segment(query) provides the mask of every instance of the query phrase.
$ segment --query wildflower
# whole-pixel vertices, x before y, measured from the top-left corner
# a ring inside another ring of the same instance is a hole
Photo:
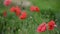
[[[13,12],[15,12],[15,7],[13,7],[15,6],[11,7],[10,11]]]
[[[55,21],[51,20],[52,21],[48,22],[48,28],[49,30],[53,30],[55,26],[56,26]]]
[[[25,19],[27,17],[27,13],[26,12],[22,12],[21,16],[18,17],[21,19]]]
[[[42,32],[46,31],[46,23],[43,22],[43,23],[38,26],[37,31],[38,32]]]
[[[9,6],[10,5],[12,1],[10,0],[4,0],[4,4],[5,6]]]
[[[39,12],[41,10],[36,6],[31,6],[30,9],[30,11],[35,12],[33,11]]]
[[[35,7],[35,11],[38,12],[41,10],[37,7]]]
[[[34,12],[35,10],[35,6],[31,6],[30,9],[30,11]]]
[[[17,5],[15,9],[16,9],[16,14],[18,17],[21,13],[21,10]]]

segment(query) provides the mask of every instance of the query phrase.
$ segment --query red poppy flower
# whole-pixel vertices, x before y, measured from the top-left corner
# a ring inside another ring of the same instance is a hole
[[[39,25],[37,29],[37,32],[42,32],[46,31],[46,23],[43,23]]]
[[[5,6],[9,6],[11,4],[11,0],[4,0],[4,4]]]
[[[35,11],[35,6],[31,6],[30,9],[30,11]]]
[[[16,9],[16,14],[18,17],[21,13],[21,10],[17,5],[15,9]]]
[[[35,11],[38,12],[41,10],[37,7],[35,7]]]
[[[22,13],[20,11],[16,11],[16,16],[18,16]]]
[[[5,10],[3,13],[4,18],[5,17],[7,16],[7,12]]]
[[[12,12],[16,12],[14,11],[16,10],[14,6],[12,7],[11,7],[10,11]]]
[[[25,19],[27,17],[27,13],[26,12],[22,12],[21,16],[18,17],[21,19]]]
[[[51,20],[52,21],[48,22],[48,28],[49,30],[53,30],[55,26],[56,26],[55,21]]]
[[[39,8],[36,6],[31,6],[30,9],[30,11],[32,11],[35,12],[33,11],[39,12]]]

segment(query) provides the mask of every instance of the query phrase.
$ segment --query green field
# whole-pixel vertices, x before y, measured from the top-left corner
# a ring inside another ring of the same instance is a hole
[[[3,34],[60,34],[60,0],[28,0],[31,1],[32,4],[39,7],[40,8],[40,12],[39,13],[37,12],[32,12],[29,10],[29,6],[27,9],[26,7],[26,11],[28,14],[27,18],[24,20],[20,20],[14,13],[10,13],[9,9],[10,11],[9,7],[10,8],[10,6],[8,7],[5,7],[1,2],[0,5],[0,33]],[[36,32],[36,30],[39,24],[41,24],[43,22],[48,22],[52,19],[55,20],[58,27],[57,28],[53,28],[55,29],[51,31],[47,30],[44,32],[40,33]],[[8,13],[6,14],[8,14],[6,18],[2,16],[4,14],[2,14],[5,9]]]

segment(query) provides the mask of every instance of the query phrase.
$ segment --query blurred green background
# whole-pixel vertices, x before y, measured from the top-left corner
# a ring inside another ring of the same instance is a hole
[[[60,0],[28,0],[31,1],[32,4],[39,7],[40,8],[40,12],[39,13],[37,12],[32,12],[29,10],[29,6],[27,9],[26,7],[26,12],[28,13],[28,17],[24,20],[20,20],[14,13],[10,13],[9,9],[10,11],[9,7],[10,8],[10,6],[8,7],[6,7],[3,5],[3,1],[5,0],[0,0],[0,34],[60,34]],[[56,23],[58,27],[56,29],[55,27],[53,31],[51,31],[47,30],[47,31],[40,33],[36,32],[36,30],[39,24],[41,24],[43,22],[49,22],[52,18]],[[8,14],[6,18],[2,16],[4,14],[2,14],[5,9],[8,13],[6,14]]]

